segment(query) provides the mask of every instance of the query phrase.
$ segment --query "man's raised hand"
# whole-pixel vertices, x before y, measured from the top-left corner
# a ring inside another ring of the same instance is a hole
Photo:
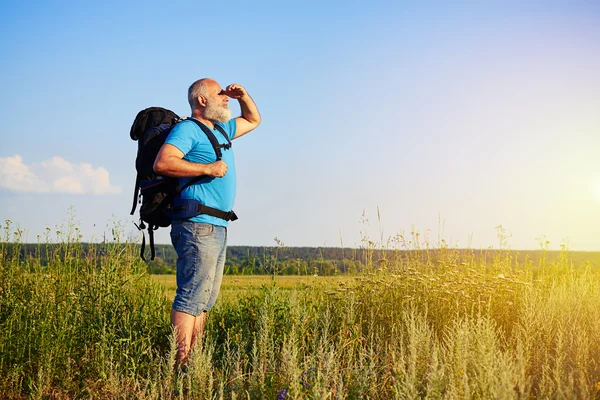
[[[244,87],[238,84],[231,84],[226,87],[225,91],[225,94],[231,98],[235,99],[239,99],[247,95],[247,93]]]

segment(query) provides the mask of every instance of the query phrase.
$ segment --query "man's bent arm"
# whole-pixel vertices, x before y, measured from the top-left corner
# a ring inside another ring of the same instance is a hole
[[[172,177],[193,177],[205,175],[217,177],[223,177],[227,171],[227,164],[221,160],[215,162],[210,164],[205,164],[190,162],[183,159],[184,154],[176,147],[170,144],[164,144],[161,148],[157,156],[153,166],[155,172],[160,175]]]
[[[232,98],[237,99],[240,105],[241,113],[242,113],[241,117],[235,118],[236,124],[236,132],[233,139],[239,138],[257,127],[261,121],[261,117],[254,101],[244,88],[240,85],[232,84],[226,88],[226,94]]]

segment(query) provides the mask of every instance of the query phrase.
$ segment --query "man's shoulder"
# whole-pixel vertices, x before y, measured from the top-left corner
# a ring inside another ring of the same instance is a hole
[[[187,122],[183,121],[175,125],[171,130],[165,140],[165,143],[173,145],[185,154],[191,150],[195,145],[197,143],[202,140],[201,136],[196,132],[191,121]]]
[[[176,124],[172,129],[173,130],[190,130],[195,131],[197,127],[197,125],[190,119],[184,119],[184,120]]]
[[[187,136],[196,137],[198,136],[197,131],[197,126],[190,120],[187,119],[180,122],[173,126],[169,134],[169,137]]]

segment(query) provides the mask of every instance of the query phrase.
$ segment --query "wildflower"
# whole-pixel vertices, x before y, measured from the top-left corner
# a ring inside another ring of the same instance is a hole
[[[305,389],[309,389],[310,387],[310,386],[307,379],[309,374],[313,369],[312,367],[309,367],[308,370],[302,372],[301,377],[303,385],[303,386]]]
[[[288,391],[288,389],[282,389],[281,391],[277,391],[277,396],[278,394],[277,400],[282,400],[286,398]]]

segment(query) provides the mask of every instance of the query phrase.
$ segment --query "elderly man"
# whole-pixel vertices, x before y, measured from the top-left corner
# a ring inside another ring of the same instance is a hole
[[[222,133],[235,140],[256,128],[262,120],[255,104],[243,86],[232,84],[223,89],[214,79],[204,78],[193,83],[188,89],[188,98],[193,118],[212,130],[221,146],[222,160],[217,160],[214,148],[207,136],[195,121],[185,120],[173,128],[157,156],[153,169],[160,175],[178,177],[182,187],[194,177],[206,176],[182,191],[181,198],[195,200],[215,210],[232,211],[236,189],[236,176],[233,149],[225,145],[229,143]],[[226,251],[228,220],[211,215],[200,214],[187,220],[174,220],[172,224],[171,239],[178,256],[176,271],[177,290],[171,313],[171,324],[177,331],[178,348],[177,355],[177,366],[186,365],[191,349],[201,340],[207,313],[215,304],[222,280]],[[232,119],[228,103],[230,98],[238,100],[242,116]]]

